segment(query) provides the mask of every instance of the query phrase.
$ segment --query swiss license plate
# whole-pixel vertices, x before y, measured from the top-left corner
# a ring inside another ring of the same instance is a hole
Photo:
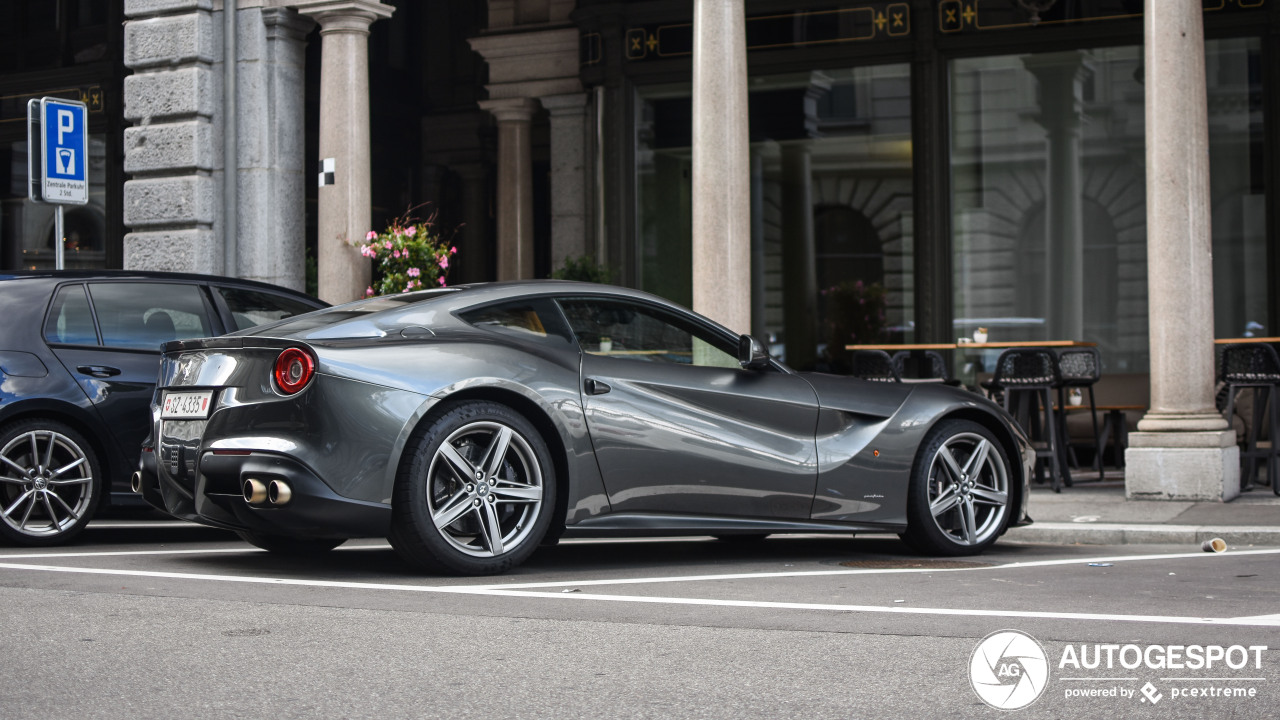
[[[166,392],[163,397],[161,418],[165,419],[200,418],[207,418],[212,402],[213,391],[190,391],[188,392]]]

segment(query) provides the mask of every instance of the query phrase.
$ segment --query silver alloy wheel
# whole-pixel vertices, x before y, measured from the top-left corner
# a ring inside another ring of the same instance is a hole
[[[1008,474],[999,452],[986,437],[973,433],[958,433],[945,441],[931,460],[927,483],[929,511],[937,528],[951,541],[959,545],[968,546],[981,544],[1000,531],[1008,509],[1009,491]]]
[[[21,534],[36,538],[55,537],[74,527],[90,510],[93,493],[91,464],[85,451],[69,437],[53,430],[35,429],[15,436],[0,452],[0,516],[7,525]]]
[[[466,425],[451,433],[435,453],[428,470],[427,500],[429,513],[437,530],[451,546],[473,557],[496,557],[519,547],[529,536],[542,509],[544,493],[542,474],[533,449],[521,434],[505,424],[491,421],[478,421]]]

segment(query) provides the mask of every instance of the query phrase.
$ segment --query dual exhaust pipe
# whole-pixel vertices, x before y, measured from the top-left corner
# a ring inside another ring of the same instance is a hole
[[[274,479],[267,482],[254,478],[245,479],[242,489],[244,500],[251,506],[257,507],[265,505],[277,506],[283,506],[289,503],[292,497],[292,491],[289,485],[282,480]],[[135,471],[131,477],[130,488],[135,493],[143,493],[143,476],[141,471]]]
[[[245,500],[250,506],[258,507],[263,505],[282,506],[290,503],[292,492],[288,484],[281,480],[274,479],[267,482],[254,478],[245,479],[242,489],[242,493]]]

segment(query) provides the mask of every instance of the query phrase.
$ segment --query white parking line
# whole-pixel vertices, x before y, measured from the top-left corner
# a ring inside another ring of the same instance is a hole
[[[186,573],[75,567],[18,563],[0,563],[3,569],[129,577],[197,580],[202,581],[427,593],[654,604],[888,614],[1133,622],[1193,625],[1215,625],[1280,627],[1280,616],[1273,615],[1230,618],[976,609],[896,607],[821,603],[804,603],[558,592],[541,592],[525,589],[531,586],[576,586],[649,582],[704,581],[729,579],[868,574],[903,571],[894,569],[772,573],[743,573],[737,574],[531,584],[437,586]],[[953,569],[945,572],[1010,569],[1096,562],[1120,562],[1138,560],[1215,557],[1232,557],[1189,553],[1177,554],[1044,561],[1005,564],[985,568]],[[1233,555],[1276,554],[1279,550],[1236,551]],[[906,570],[916,572],[942,572],[919,568]]]

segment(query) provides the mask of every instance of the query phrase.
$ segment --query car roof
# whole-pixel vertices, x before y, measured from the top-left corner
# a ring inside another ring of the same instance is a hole
[[[0,282],[22,280],[54,282],[104,280],[170,280],[221,284],[263,290],[292,296],[324,308],[328,304],[310,295],[285,287],[255,280],[214,275],[158,271],[123,270],[11,270],[0,272]]]

